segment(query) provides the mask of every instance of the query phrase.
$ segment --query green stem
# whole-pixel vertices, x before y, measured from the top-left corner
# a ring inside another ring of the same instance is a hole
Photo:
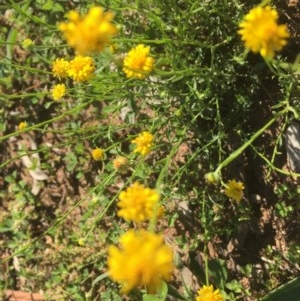
[[[37,74],[44,74],[48,75],[52,74],[52,72],[45,70],[40,69],[27,66],[20,65],[12,63],[7,62],[8,59],[4,60],[2,60],[1,63],[6,66],[10,67],[14,67],[19,70],[25,70],[29,72],[31,72]]]
[[[250,137],[251,138],[247,141],[240,147],[231,153],[224,161],[220,163],[218,167],[215,171],[214,174],[220,175],[222,168],[226,166],[234,160],[240,155],[242,154],[244,150],[254,142],[258,137],[264,133],[266,129],[267,129],[280,117],[286,113],[290,110],[290,107],[288,107],[283,110],[277,114],[268,122],[260,129]]]
[[[60,115],[51,119],[49,119],[40,123],[30,126],[26,127],[25,129],[16,131],[1,137],[0,138],[0,142],[8,139],[11,137],[16,136],[22,133],[31,131],[32,130],[40,129],[41,127],[49,124],[53,122],[57,121],[82,109],[87,106],[94,101],[92,100],[89,101],[81,105],[63,113]]]
[[[178,149],[178,147],[182,142],[184,138],[184,136],[182,136],[177,143],[176,146],[174,146],[169,154],[166,158],[164,166],[161,171],[156,182],[156,190],[160,192],[161,188],[163,181],[165,177],[168,172],[171,160],[174,155]],[[159,210],[160,204],[157,204],[154,209],[154,213],[150,221],[148,229],[150,230],[148,231],[154,231],[157,223],[157,221]]]
[[[259,156],[263,159],[270,168],[271,170],[275,170],[277,172],[287,176],[295,177],[300,178],[300,173],[290,172],[292,171],[286,171],[275,166],[273,162],[260,153],[252,146],[252,148],[256,153]],[[268,172],[267,177],[271,174],[269,173]]]
[[[205,241],[204,252],[204,256],[205,272],[205,280],[206,286],[209,286],[209,278],[208,263],[207,247],[207,241]]]
[[[29,14],[26,11],[25,13],[25,9],[21,9],[23,8],[12,0],[9,1],[12,7],[22,16],[29,19],[30,20],[34,22],[47,27],[56,31],[57,27],[48,23],[46,23],[39,18],[33,15]],[[30,3],[29,1],[28,4]]]
[[[208,225],[207,223],[208,219],[206,207],[206,197],[203,197],[202,208],[202,214],[204,214],[204,218],[205,218],[203,222],[204,226],[204,247],[203,251],[204,255],[205,276],[205,282],[208,287],[209,283],[209,278],[208,259],[208,236],[207,234],[208,230]],[[203,196],[205,196],[205,193],[203,193]]]

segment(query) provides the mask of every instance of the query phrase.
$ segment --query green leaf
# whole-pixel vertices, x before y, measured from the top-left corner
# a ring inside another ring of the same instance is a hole
[[[66,161],[67,169],[68,171],[72,172],[75,168],[78,163],[77,156],[72,152],[68,152],[64,159],[65,163]]]
[[[53,7],[53,1],[52,0],[48,0],[42,7],[43,10],[51,10]]]
[[[166,300],[166,299],[168,292],[168,287],[166,283],[164,281],[162,285],[160,288],[158,293],[154,295],[152,294],[147,294],[143,295],[143,301],[162,301]]]
[[[215,260],[210,260],[208,264],[209,274],[213,279],[214,285],[221,289],[224,289],[227,279],[228,276],[226,267],[225,262],[224,260],[217,259]]]
[[[160,297],[156,295],[152,295],[146,294],[147,295],[143,295],[143,301],[161,301]]]
[[[6,129],[6,124],[4,123],[0,123],[0,132],[4,132]]]
[[[241,293],[242,291],[242,285],[236,280],[232,280],[231,282],[226,284],[226,287],[230,290],[236,293]]]
[[[14,229],[13,228],[9,227],[1,227],[0,229],[0,233],[3,233],[10,232]]]
[[[166,283],[164,281],[162,285],[160,288],[159,293],[158,293],[161,299],[161,300],[165,300],[167,296],[168,292],[168,287]]]
[[[285,301],[283,300],[292,301],[300,301],[300,277],[297,278],[277,288],[269,294],[264,297],[261,301]]]
[[[54,5],[53,0],[48,0],[42,7],[43,10],[51,10],[53,12],[64,12],[64,9],[60,4],[56,3]]]
[[[100,275],[93,281],[92,286],[93,286],[100,281],[108,277],[109,273],[107,272],[104,273]]]

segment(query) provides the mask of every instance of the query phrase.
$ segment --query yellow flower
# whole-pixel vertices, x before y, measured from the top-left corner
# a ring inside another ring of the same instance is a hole
[[[18,126],[18,129],[21,130],[25,129],[27,126],[27,122],[25,121],[21,122],[20,122]]]
[[[137,137],[130,142],[137,145],[135,149],[134,148],[134,153],[139,153],[143,155],[144,156],[150,152],[151,148],[153,145],[153,140],[154,138],[152,134],[147,131],[143,131],[142,133],[137,136],[139,137]]]
[[[65,78],[68,76],[69,62],[62,58],[59,58],[55,60],[52,65],[52,71],[55,77],[61,78]]]
[[[92,156],[95,161],[99,161],[103,160],[104,156],[104,151],[100,148],[94,148],[96,149],[92,150]]]
[[[90,79],[94,76],[93,72],[95,71],[94,61],[93,61],[92,57],[86,56],[88,57],[80,56],[76,56],[73,60],[69,62],[69,68],[67,73],[74,81],[78,82],[82,82],[86,81]]]
[[[105,13],[101,7],[92,7],[85,16],[80,16],[78,12],[74,11],[71,11],[66,15],[70,22],[66,23],[63,22],[59,24],[59,28],[62,32],[70,47],[74,48],[76,50],[77,54],[84,55],[103,50],[105,46],[109,44],[111,40],[111,37],[117,33],[117,29],[115,25],[111,23],[114,16],[114,14],[110,12]]]
[[[287,43],[286,39],[290,36],[287,30],[287,25],[277,25],[278,18],[278,14],[276,10],[271,8],[270,6],[263,7],[259,7],[252,8],[239,25],[240,29],[238,32],[242,37],[246,48],[251,50],[252,52],[257,53],[259,52],[264,58],[268,59],[272,59],[274,56],[274,51],[280,51]]]
[[[219,290],[218,289],[214,290],[212,285],[208,286],[204,285],[198,292],[198,296],[196,297],[196,301],[223,301],[224,299]]]
[[[243,195],[243,192],[244,186],[242,182],[236,182],[235,178],[234,180],[230,180],[227,184],[225,188],[225,193],[228,197],[233,199],[238,202],[242,199]]]
[[[151,219],[155,213],[158,215],[162,213],[162,209],[158,202],[159,202],[160,197],[159,193],[155,190],[150,188],[147,188],[137,182],[135,182],[132,186],[128,187],[127,190],[121,192],[119,196],[119,201],[117,205],[120,209],[118,212],[118,216],[122,217],[128,221],[133,221],[137,223],[147,220]]]
[[[32,40],[28,38],[29,39],[24,39],[22,43],[22,47],[25,49],[32,47],[35,45],[35,42]]]
[[[122,285],[122,292],[127,293],[132,289],[138,287],[146,287],[151,292],[156,292],[160,287],[163,281],[167,281],[170,280],[173,269],[173,253],[170,247],[165,244],[162,236],[143,230],[139,232],[135,232],[134,230],[130,230],[120,237],[120,248],[113,246],[109,246],[108,257],[108,268],[111,279]]]
[[[83,246],[84,246],[86,242],[85,239],[86,238],[79,238],[77,241],[78,245]]]
[[[98,196],[96,195],[94,195],[91,200],[92,203],[95,204],[98,202]]]
[[[115,169],[121,172],[127,172],[128,168],[128,159],[125,157],[121,156],[117,156],[113,161],[113,165]]]
[[[134,48],[129,51],[126,56],[123,63],[123,70],[126,75],[127,78],[129,78],[144,79],[153,69],[154,64],[154,60],[153,58],[148,56],[150,51],[150,47],[142,44],[139,44]]]
[[[65,84],[58,84],[53,87],[51,93],[52,91],[52,96],[55,101],[59,101],[65,94],[66,92],[66,88]]]

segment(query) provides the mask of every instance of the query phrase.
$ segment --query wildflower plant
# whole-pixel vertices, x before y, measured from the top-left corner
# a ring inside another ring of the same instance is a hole
[[[127,293],[135,287],[146,287],[148,291],[154,293],[159,289],[163,281],[169,281],[173,270],[173,253],[170,247],[165,244],[162,236],[146,231],[135,232],[134,230],[130,230],[120,237],[120,248],[113,246],[109,247],[108,260],[108,265],[110,277],[122,285],[122,292]]]
[[[65,84],[58,84],[54,86],[51,91],[52,92],[52,96],[55,101],[59,101],[64,96],[66,92],[66,88]]]
[[[116,170],[122,173],[124,173],[128,171],[129,167],[129,162],[128,158],[127,158],[123,156],[118,156],[114,159],[113,160],[113,165],[115,169]]]
[[[149,132],[148,131],[144,131],[140,134],[134,139],[131,142],[136,145],[133,152],[135,153],[139,153],[143,156],[147,155],[150,152],[153,145],[154,136]]]
[[[92,57],[88,56],[81,56],[77,55],[74,59],[70,61],[68,66],[67,75],[72,78],[75,82],[84,82],[90,80],[94,75],[95,67],[94,62]]]
[[[95,161],[99,161],[103,160],[104,156],[104,151],[100,148],[96,147],[98,148],[93,149],[92,152],[92,156]]]
[[[255,53],[260,53],[263,57],[267,59],[271,59],[274,57],[275,51],[280,51],[287,44],[287,40],[290,36],[287,30],[287,26],[285,24],[281,25],[277,25],[278,17],[278,12],[274,9],[269,6],[263,7],[259,6],[250,10],[243,20],[239,25],[240,29],[238,32],[241,36],[246,48],[249,49]]]
[[[62,78],[66,78],[68,75],[69,66],[69,62],[66,60],[62,58],[56,58],[54,62],[52,64],[52,71],[54,76],[60,79]]]
[[[224,299],[219,290],[217,288],[215,291],[212,285],[208,286],[204,285],[198,292],[198,294],[196,298],[196,301],[224,301]]]
[[[149,55],[150,51],[150,47],[142,44],[139,44],[128,52],[124,60],[123,65],[123,70],[126,75],[127,78],[143,79],[153,70],[154,66],[154,60],[155,59],[150,56]]]
[[[117,28],[112,22],[114,15],[112,12],[104,12],[104,9],[101,7],[93,7],[89,9],[86,15],[82,16],[76,11],[71,11],[67,13],[68,22],[62,22],[59,24],[59,28],[68,42],[69,46],[75,49],[78,55],[86,55],[97,52],[103,51],[106,46],[109,46],[111,39],[117,32]]]
[[[160,195],[156,190],[149,188],[145,187],[137,182],[136,182],[131,186],[121,192],[119,196],[119,201],[117,205],[120,209],[118,212],[118,216],[122,217],[128,221],[133,221],[139,223],[146,220],[150,220],[154,214],[158,214],[161,210],[159,203]]]
[[[104,7],[94,6],[88,1],[70,1],[62,5],[57,1],[12,1],[1,7],[0,130],[1,153],[0,174],[0,248],[5,250],[0,259],[0,299],[8,299],[10,291],[43,292],[37,299],[102,301],[127,299],[160,301],[167,300],[259,300],[278,285],[288,282],[298,274],[299,250],[297,243],[297,226],[299,190],[296,182],[300,174],[286,164],[286,145],[297,152],[290,133],[297,133],[299,118],[299,46],[296,8],[279,1],[259,3],[252,1],[106,1]],[[69,98],[57,104],[65,95]]]
[[[242,182],[238,182],[234,179],[229,181],[228,182],[225,187],[225,194],[230,198],[238,202],[242,200],[243,194],[244,186]]]

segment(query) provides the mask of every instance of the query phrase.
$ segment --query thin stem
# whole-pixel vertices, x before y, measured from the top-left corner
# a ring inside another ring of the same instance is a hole
[[[277,167],[267,158],[262,154],[256,150],[256,148],[252,146],[252,148],[256,153],[257,155],[263,159],[270,168],[270,169],[274,170],[279,173],[283,174],[287,176],[295,177],[299,178],[300,177],[300,173],[290,172],[291,171],[286,171]],[[269,176],[269,172],[268,175],[266,176]]]
[[[234,160],[240,155],[242,154],[245,149],[249,146],[261,135],[280,117],[286,113],[290,110],[290,107],[288,107],[283,110],[277,114],[268,122],[260,129],[250,137],[251,138],[247,141],[240,147],[231,153],[224,161],[220,163],[217,169],[216,169],[214,173],[218,175],[221,173],[222,168],[226,166]]]
[[[205,241],[204,252],[204,256],[205,272],[205,282],[208,287],[209,285],[209,279],[208,262],[207,247],[207,241]]]
[[[39,129],[43,126],[47,125],[53,122],[57,121],[82,109],[87,106],[94,101],[92,100],[89,101],[81,105],[63,113],[62,114],[51,119],[49,119],[40,123],[29,126],[21,130],[16,131],[1,137],[0,136],[0,141],[3,141],[8,139],[11,137],[18,135],[22,133],[32,131],[30,130],[35,130]]]

